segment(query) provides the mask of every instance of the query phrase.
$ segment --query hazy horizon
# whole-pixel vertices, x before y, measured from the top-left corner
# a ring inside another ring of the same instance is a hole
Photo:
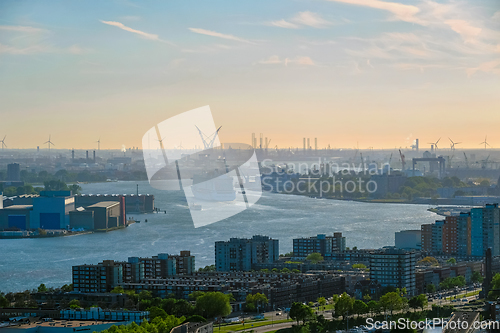
[[[250,143],[251,133],[262,133],[271,140],[270,148],[302,147],[302,137],[317,138],[319,147],[381,148],[408,147],[419,137],[421,149],[430,149],[430,143],[441,137],[440,148],[449,150],[449,137],[460,144],[457,149],[480,149],[486,135],[491,147],[500,147],[498,128],[500,121],[500,4],[497,0],[441,1],[322,0],[311,2],[290,0],[210,3],[198,1],[164,2],[118,0],[104,3],[96,1],[68,2],[3,1],[0,5],[0,89],[1,107],[0,140],[6,135],[7,148],[43,147],[50,134],[56,148],[94,149],[101,139],[101,148],[140,147],[143,134],[156,124],[177,114],[210,104],[216,126],[222,126],[220,141]],[[181,143],[171,142],[164,145],[171,149]]]

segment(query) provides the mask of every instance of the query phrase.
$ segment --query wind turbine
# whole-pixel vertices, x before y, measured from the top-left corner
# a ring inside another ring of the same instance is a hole
[[[487,146],[490,146],[491,147],[487,141],[487,136],[485,136],[485,141],[480,143],[480,145],[484,144],[484,148],[487,149]]]
[[[50,148],[52,144],[54,146],[55,144],[51,142],[51,135],[49,135],[49,140],[45,142],[44,143],[44,144],[48,144],[49,154],[50,152]]]
[[[455,142],[449,138],[449,139],[451,143],[451,150],[454,151],[455,149],[455,145],[461,144],[461,142]]]
[[[441,138],[440,138],[435,142],[427,143],[433,145],[434,145],[436,151],[437,149],[438,151],[438,144]]]
[[[100,150],[100,138],[96,141],[98,144],[98,150]]]
[[[0,141],[2,145],[2,150],[5,148],[7,148],[7,146],[5,143],[6,134],[3,139],[3,140]]]
[[[160,147],[163,151],[164,149],[163,144],[163,140],[166,138],[161,138],[163,139],[158,139],[156,140],[160,143]]]

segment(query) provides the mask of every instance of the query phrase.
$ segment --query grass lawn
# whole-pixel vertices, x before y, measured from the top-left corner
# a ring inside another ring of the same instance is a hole
[[[264,320],[253,322],[247,322],[243,325],[244,324],[234,324],[230,325],[222,326],[220,328],[220,332],[232,332],[246,330],[250,330],[257,327],[263,326],[270,325],[273,323],[275,324],[289,322],[293,322],[293,320],[289,319],[284,319],[280,320],[273,320],[275,321],[268,320]],[[214,325],[214,333],[218,332],[219,330],[219,329],[218,325]]]

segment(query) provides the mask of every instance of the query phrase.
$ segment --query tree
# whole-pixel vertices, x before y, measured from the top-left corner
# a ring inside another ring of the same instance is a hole
[[[0,308],[6,308],[10,306],[10,302],[4,295],[0,293]]]
[[[40,285],[37,290],[38,290],[39,293],[46,292],[48,291],[48,288],[44,285],[46,284],[41,283],[43,284],[40,284]]]
[[[313,263],[317,263],[324,260],[320,253],[310,253],[306,258],[306,260],[311,261]]]
[[[302,321],[304,325],[306,321],[313,316],[313,312],[311,308],[303,304],[298,302],[294,302],[291,307],[290,312],[290,318],[297,321],[297,325],[299,325],[299,321]]]
[[[364,314],[368,312],[368,308],[367,304],[360,300],[355,300],[353,304],[352,311],[353,314],[357,314],[357,315],[359,319],[359,315]]]
[[[446,263],[448,263],[452,265],[456,264],[457,262],[455,258],[451,258],[447,260]]]
[[[439,263],[437,259],[433,257],[428,256],[419,261],[418,262],[419,265],[434,266],[439,266]]]
[[[483,277],[479,271],[475,271],[472,273],[471,280],[474,283],[482,283],[484,279]]]
[[[392,316],[394,310],[398,310],[402,308],[403,304],[404,304],[401,296],[399,292],[389,292],[382,296],[379,301],[380,305],[385,311],[389,310]]]
[[[369,312],[373,315],[373,314],[378,313],[379,309],[379,305],[377,301],[372,300],[370,301],[369,301],[367,305],[368,307]]]
[[[366,265],[358,263],[359,264],[353,264],[352,267],[354,269],[366,269],[367,267]]]
[[[163,318],[163,319],[167,318],[168,314],[161,308],[154,306],[147,309],[150,313],[150,319],[152,320],[156,318],[157,317]]]
[[[203,295],[197,298],[196,303],[196,309],[200,315],[201,315],[205,318],[210,318],[227,316],[231,313],[230,296],[219,292],[208,292]]]
[[[436,288],[434,284],[428,284],[426,287],[427,293],[432,293],[436,292]]]
[[[69,301],[69,307],[72,309],[77,309],[81,307],[80,302],[80,301],[76,299]]]
[[[263,307],[268,304],[268,300],[265,294],[257,293],[255,294],[248,294],[246,298],[246,307],[248,311],[253,311],[258,310],[256,311],[260,312],[259,310]]]
[[[352,312],[353,307],[355,300],[345,292],[339,297],[339,298],[335,305],[335,313],[338,314],[342,315],[344,319],[345,318],[347,314],[348,317],[349,312]]]
[[[123,287],[119,286],[114,287],[111,291],[111,293],[114,293],[121,294],[125,293],[125,289],[124,291]]]
[[[324,305],[325,307],[327,302],[325,297],[320,297],[317,300],[317,302],[321,308],[322,306],[324,310]]]

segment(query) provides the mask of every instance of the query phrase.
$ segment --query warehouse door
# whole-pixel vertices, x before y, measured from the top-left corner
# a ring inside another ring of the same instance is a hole
[[[40,213],[40,228],[45,229],[60,229],[60,214],[58,213]]]
[[[26,230],[26,216],[24,215],[9,215],[8,218],[8,224],[9,228],[15,227],[21,230]]]

